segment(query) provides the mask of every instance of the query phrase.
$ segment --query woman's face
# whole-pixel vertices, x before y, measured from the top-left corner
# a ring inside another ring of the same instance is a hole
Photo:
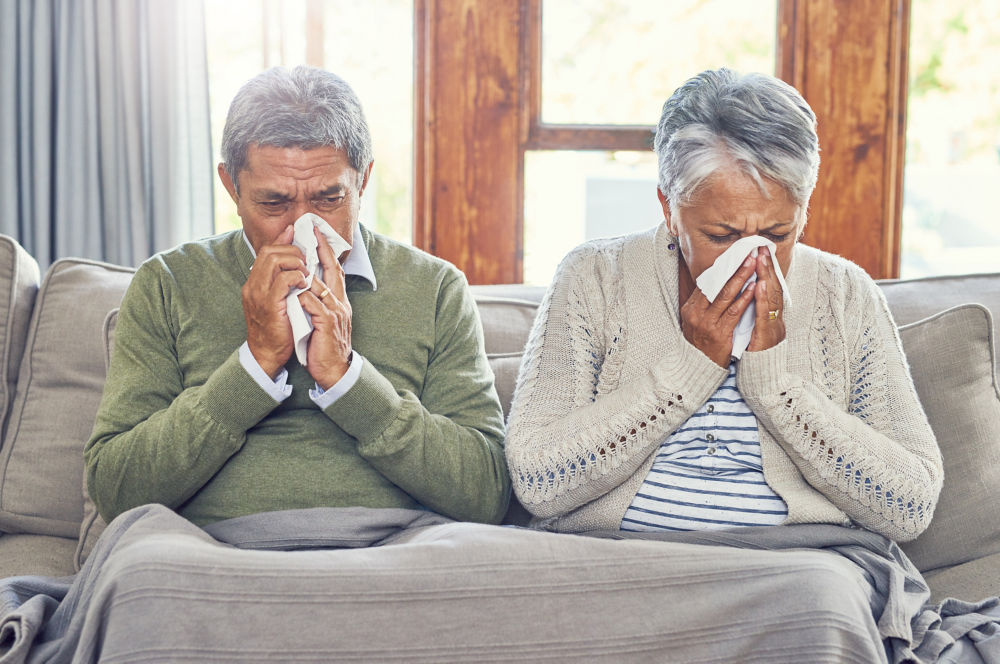
[[[734,165],[729,169],[717,172],[704,181],[689,205],[681,206],[677,215],[672,215],[668,203],[658,190],[659,196],[669,230],[676,237],[690,276],[693,281],[705,270],[733,243],[743,237],[761,235],[777,245],[776,256],[783,273],[787,274],[790,265],[792,250],[799,234],[800,205],[789,196],[785,189],[772,180],[765,179],[764,184],[769,196],[765,196],[756,183]]]

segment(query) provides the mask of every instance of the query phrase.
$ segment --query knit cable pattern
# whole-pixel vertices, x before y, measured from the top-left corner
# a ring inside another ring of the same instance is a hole
[[[516,495],[537,518],[558,519],[574,511],[589,523],[614,523],[631,498],[615,491],[624,484],[637,487],[638,472],[663,439],[687,420],[724,379],[726,373],[683,339],[677,318],[676,254],[659,232],[583,244],[565,258],[542,304],[526,348],[509,419],[506,453]],[[874,531],[901,541],[912,539],[928,525],[943,480],[940,454],[911,382],[894,324],[879,290],[858,266],[802,245],[796,249],[790,283],[793,306],[786,319],[788,338],[770,350],[745,353],[738,369],[738,387],[760,422],[765,476],[789,506],[789,522],[837,522],[837,512]]]
[[[815,386],[785,371],[768,384],[784,386],[777,392],[760,389],[760,376],[746,377],[770,369],[752,357],[742,368],[746,378],[741,389],[757,415],[792,454],[807,480],[859,524],[900,541],[912,540],[929,525],[941,486],[942,474],[940,454],[921,410],[913,408],[913,389],[901,353],[888,354],[887,349],[898,347],[898,339],[884,300],[874,291],[844,293],[858,278],[842,265],[834,264],[819,272],[818,305],[808,337],[821,362]],[[847,338],[835,340],[848,348],[847,356],[834,352],[831,320],[839,302],[858,324],[842,333]],[[831,402],[842,402],[845,409],[831,408]],[[832,379],[838,374],[846,377],[843,382]]]
[[[620,381],[626,334],[621,274],[616,271],[597,273],[604,290],[595,293],[590,286],[595,275],[579,266],[593,266],[594,257],[611,252],[612,257],[597,264],[617,268],[613,246],[592,243],[576,249],[562,264],[553,286],[542,303],[528,341],[508,424],[507,454],[517,497],[538,517],[556,516],[601,496],[636,471],[656,446],[695,411],[726,375],[724,370],[690,373],[677,357],[668,357],[642,376],[623,385]]]

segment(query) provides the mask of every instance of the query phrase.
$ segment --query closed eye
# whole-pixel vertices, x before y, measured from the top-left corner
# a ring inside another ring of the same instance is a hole
[[[315,206],[322,208],[332,208],[342,203],[344,196],[340,195],[335,196],[326,196],[315,199]]]
[[[713,243],[722,244],[730,243],[736,238],[737,234],[733,233],[723,235],[707,234],[709,238]]]

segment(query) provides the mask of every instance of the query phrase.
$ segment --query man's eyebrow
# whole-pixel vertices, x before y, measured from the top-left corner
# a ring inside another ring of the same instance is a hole
[[[287,194],[272,190],[260,190],[253,193],[254,198],[257,200],[262,200],[285,201],[290,200],[291,197]]]
[[[315,196],[316,198],[332,196],[333,195],[340,195],[344,193],[346,189],[343,184],[334,184],[327,188],[318,192]]]

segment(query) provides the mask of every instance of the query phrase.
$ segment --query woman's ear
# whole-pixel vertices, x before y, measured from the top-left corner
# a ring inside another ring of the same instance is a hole
[[[670,204],[663,192],[657,186],[657,197],[662,208],[666,225],[668,230],[672,236],[677,237],[677,233],[670,209]]]

